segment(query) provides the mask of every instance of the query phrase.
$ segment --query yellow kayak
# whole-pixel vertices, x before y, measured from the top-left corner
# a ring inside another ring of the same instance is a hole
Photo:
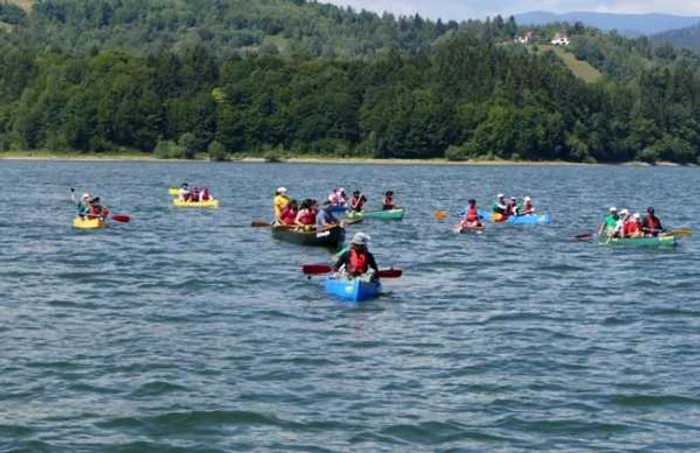
[[[106,227],[107,223],[104,219],[98,218],[91,218],[87,219],[76,217],[73,222],[74,228],[81,229],[101,229]]]
[[[184,201],[177,199],[173,199],[173,205],[177,207],[204,207],[219,208],[219,199],[211,199],[206,201],[196,202]]]

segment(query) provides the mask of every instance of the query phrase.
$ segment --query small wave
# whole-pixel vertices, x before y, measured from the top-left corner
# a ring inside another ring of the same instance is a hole
[[[659,395],[637,394],[631,395],[616,395],[611,398],[612,403],[620,406],[631,407],[650,407],[670,405],[700,405],[700,399],[677,395]]]
[[[130,394],[131,397],[149,397],[163,395],[180,391],[187,391],[186,387],[164,381],[151,381],[141,386]]]

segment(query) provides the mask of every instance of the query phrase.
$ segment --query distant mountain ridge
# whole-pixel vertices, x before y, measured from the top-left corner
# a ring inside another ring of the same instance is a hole
[[[566,22],[573,23],[579,21],[588,26],[595,27],[603,31],[617,30],[621,35],[632,37],[643,35],[652,35],[693,26],[700,23],[700,16],[682,16],[656,13],[644,14],[627,14],[584,12],[572,12],[559,14],[541,11],[527,13],[516,15],[517,22],[522,25],[543,25],[558,22]]]
[[[669,43],[676,47],[686,48],[700,52],[700,23],[686,28],[667,31],[663,33],[657,34],[651,37],[652,41],[659,43]]]

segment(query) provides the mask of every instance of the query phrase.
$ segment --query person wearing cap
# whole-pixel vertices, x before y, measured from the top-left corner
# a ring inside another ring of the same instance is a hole
[[[635,213],[631,216],[628,216],[627,220],[624,223],[622,232],[622,236],[626,238],[634,238],[643,236],[642,230],[641,217],[639,213]]]
[[[338,219],[333,215],[332,210],[333,206],[331,202],[327,200],[323,203],[322,207],[318,212],[316,216],[316,224],[318,230],[326,230],[338,226],[340,223]]]
[[[279,223],[282,211],[287,205],[290,201],[290,199],[287,195],[287,189],[284,187],[279,187],[276,191],[275,197],[274,197],[273,201],[275,220]]]
[[[392,210],[396,208],[394,201],[394,197],[393,199],[394,192],[390,190],[386,192],[384,196],[383,201],[382,209],[385,210]]]
[[[611,207],[609,210],[610,214],[605,217],[604,221],[601,225],[598,232],[598,236],[614,236],[616,231],[619,231],[621,225],[621,221],[616,207]]]
[[[367,198],[362,194],[360,190],[355,190],[350,200],[350,210],[354,212],[361,212],[365,203],[367,202]]]
[[[357,232],[350,241],[350,247],[340,252],[334,265],[335,272],[341,272],[352,278],[361,276],[370,273],[369,278],[374,279],[378,268],[374,256],[369,252],[368,247],[370,237],[362,232]]]
[[[518,202],[516,197],[513,196],[509,198],[511,199],[507,205],[507,209],[506,209],[508,217],[513,216],[515,216],[519,214],[519,207]]]
[[[495,214],[499,214],[502,216],[507,216],[508,205],[505,199],[505,194],[498,194],[496,201],[493,203],[492,212]]]
[[[655,215],[655,211],[653,207],[648,207],[647,214],[644,218],[642,224],[642,231],[646,234],[650,236],[658,236],[659,233],[665,231],[660,219]]]
[[[88,193],[83,193],[78,203],[77,204],[78,216],[83,219],[90,214],[91,210],[91,203],[90,205],[91,198]],[[75,201],[75,199],[72,200]]]
[[[528,215],[533,214],[535,213],[535,209],[530,197],[529,196],[525,196],[523,200],[523,203],[519,210],[519,215]]]

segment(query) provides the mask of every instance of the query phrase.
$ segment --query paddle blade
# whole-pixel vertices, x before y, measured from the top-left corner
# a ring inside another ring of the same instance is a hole
[[[670,235],[672,235],[676,237],[691,237],[692,235],[692,230],[689,228],[677,228],[679,229],[674,229],[670,231]]]
[[[179,195],[179,188],[169,188],[168,191],[169,194],[172,195]]]
[[[580,234],[574,237],[574,240],[579,241],[585,241],[593,239],[595,236],[595,234],[591,233],[583,233],[585,234]]]
[[[126,223],[130,222],[130,216],[122,214],[114,214],[111,216],[112,220],[119,222]]]
[[[271,223],[266,221],[258,220],[253,220],[251,223],[251,227],[270,227],[271,225]]]
[[[326,274],[332,272],[332,267],[328,265],[318,264],[314,264],[310,265],[302,265],[302,272],[306,275],[319,275]]]
[[[358,218],[354,219],[349,219],[342,222],[342,224],[347,226],[350,225],[358,224],[363,222],[363,219],[361,218]]]
[[[384,269],[378,271],[377,276],[380,278],[397,278],[401,277],[403,273],[401,269]]]
[[[436,212],[435,210],[434,216],[435,220],[440,221],[442,221],[446,219],[448,215],[448,214],[446,211],[442,210],[437,210]]]

